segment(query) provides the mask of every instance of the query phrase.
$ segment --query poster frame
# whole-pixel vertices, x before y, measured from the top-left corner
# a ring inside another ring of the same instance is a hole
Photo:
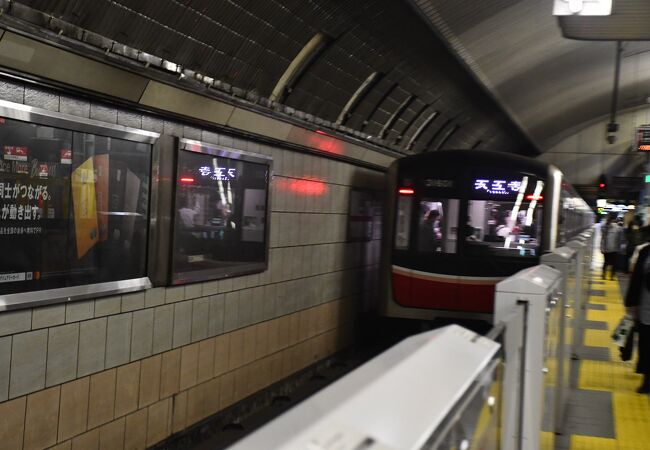
[[[74,132],[86,133],[149,144],[153,147],[160,136],[158,133],[132,128],[120,125],[109,124],[95,120],[11,102],[0,99],[0,117],[21,121],[38,125],[49,126]],[[0,312],[37,306],[119,294],[143,290],[152,286],[149,277],[144,277],[66,287],[0,295]]]
[[[157,196],[155,208],[156,215],[151,217],[152,223],[157,223],[156,228],[151,230],[150,235],[153,239],[149,255],[149,275],[153,286],[176,286],[242,276],[262,272],[268,269],[269,263],[270,231],[272,210],[271,205],[271,198],[273,174],[273,158],[268,155],[235,149],[223,146],[185,138],[175,138],[168,140],[163,136],[165,150],[154,152],[154,158],[159,160],[155,167],[159,167],[159,173],[152,178],[160,180],[160,187],[151,191]],[[188,273],[181,279],[176,279],[172,269],[175,215],[176,208],[177,170],[178,157],[181,151],[185,151],[267,165],[268,175],[266,189],[265,238],[264,261],[229,267],[222,270],[208,269],[193,274]]]

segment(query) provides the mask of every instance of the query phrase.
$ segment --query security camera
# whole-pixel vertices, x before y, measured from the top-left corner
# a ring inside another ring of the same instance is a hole
[[[610,144],[614,144],[616,141],[616,133],[618,132],[619,128],[619,124],[615,122],[611,122],[609,123],[608,123],[606,128],[607,136],[607,142]]]

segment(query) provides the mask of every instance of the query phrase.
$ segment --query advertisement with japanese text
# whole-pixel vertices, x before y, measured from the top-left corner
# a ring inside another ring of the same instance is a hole
[[[3,251],[0,257],[0,295],[26,292],[143,277],[145,273],[151,145],[4,118],[0,122],[0,146],[2,153],[0,163],[0,244]]]

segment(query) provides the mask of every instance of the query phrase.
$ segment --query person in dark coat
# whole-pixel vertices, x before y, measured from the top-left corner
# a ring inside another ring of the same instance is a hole
[[[639,215],[636,215],[630,222],[625,230],[626,259],[625,272],[631,271],[630,260],[636,247],[644,242],[644,237],[642,229],[642,221]]]
[[[440,213],[436,210],[431,210],[426,213],[425,218],[420,225],[419,230],[418,247],[420,251],[429,252],[437,252],[440,244],[439,227],[439,221]]]
[[[641,385],[637,390],[638,393],[650,393],[650,257],[650,246],[646,246],[640,250],[630,281],[630,283],[625,297],[625,304],[628,314],[636,319],[636,328],[639,336],[638,351],[639,357],[636,372],[643,375],[643,381]]]
[[[613,280],[616,272],[616,261],[617,255],[620,251],[622,243],[623,234],[623,230],[616,222],[616,215],[611,213],[608,217],[606,222],[601,229],[601,250],[604,256],[604,261],[602,274],[602,278],[606,280],[607,268],[611,268],[610,280]]]

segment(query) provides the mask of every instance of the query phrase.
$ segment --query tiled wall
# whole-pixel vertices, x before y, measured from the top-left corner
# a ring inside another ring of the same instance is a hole
[[[354,165],[243,140],[170,121],[116,109],[12,83],[1,82],[0,95],[3,99],[66,113],[189,138],[272,156],[274,176],[271,198],[270,268],[262,273],[242,277],[36,308],[0,313],[0,448],[35,449],[61,444],[63,448],[145,448],[248,395],[328,355],[350,342],[362,296],[372,296],[379,252],[378,232],[370,243],[346,242],[348,197],[351,187],[380,190],[384,175]]]

